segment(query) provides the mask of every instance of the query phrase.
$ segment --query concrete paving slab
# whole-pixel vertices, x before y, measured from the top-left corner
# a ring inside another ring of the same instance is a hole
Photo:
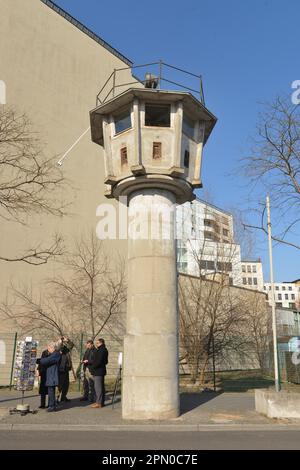
[[[104,430],[108,431],[135,430],[144,431],[148,430],[173,431],[198,431],[208,426],[214,429],[223,429],[227,428],[238,429],[245,428],[245,426],[262,428],[266,427],[272,429],[280,426],[287,427],[293,425],[296,429],[300,429],[300,421],[283,420],[271,420],[255,412],[254,393],[230,393],[216,394],[211,392],[203,393],[181,393],[181,416],[175,419],[163,421],[133,421],[123,420],[121,416],[121,404],[119,396],[113,409],[111,402],[111,395],[107,396],[105,409],[92,409],[89,403],[79,401],[80,395],[75,392],[70,393],[71,402],[60,406],[57,412],[49,413],[45,410],[38,410],[37,414],[29,414],[25,416],[15,415],[10,415],[8,410],[21,402],[20,393],[13,391],[0,391],[0,430],[61,430],[83,430],[87,431]],[[25,403],[29,403],[32,409],[38,409],[39,403],[39,396],[33,392],[25,396]]]

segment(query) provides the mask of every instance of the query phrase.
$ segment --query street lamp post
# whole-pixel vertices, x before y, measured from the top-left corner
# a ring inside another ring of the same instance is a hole
[[[276,311],[275,304],[275,293],[274,284],[273,265],[272,242],[271,216],[270,211],[270,199],[268,195],[266,198],[267,216],[268,238],[269,252],[270,272],[271,294],[272,321],[273,341],[274,366],[275,380],[275,386],[276,392],[280,392],[279,369],[278,359],[277,336]]]

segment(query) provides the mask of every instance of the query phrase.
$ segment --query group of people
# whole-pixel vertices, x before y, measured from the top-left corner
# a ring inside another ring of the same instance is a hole
[[[47,349],[42,353],[41,358],[37,360],[40,379],[39,393],[41,397],[41,401],[40,408],[46,408],[46,397],[48,394],[48,403],[47,412],[55,411],[58,402],[68,402],[67,394],[69,389],[69,373],[72,369],[72,363],[70,354],[73,344],[68,337],[63,336],[59,341],[49,343]],[[86,346],[86,350],[82,360],[84,376],[83,387],[84,392],[80,400],[85,401],[90,400],[92,408],[102,408],[105,404],[105,385],[104,378],[106,374],[106,366],[108,362],[108,352],[103,338],[99,338],[95,343],[91,340],[87,341]],[[60,393],[59,398],[56,397],[56,387]]]

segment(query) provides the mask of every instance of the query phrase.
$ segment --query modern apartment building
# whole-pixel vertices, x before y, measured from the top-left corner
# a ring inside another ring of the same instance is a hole
[[[300,285],[299,281],[290,282],[274,283],[275,291],[275,301],[276,307],[281,308],[286,308],[296,310],[300,310]],[[264,283],[264,290],[267,295],[267,300],[271,306],[271,283]]]
[[[260,291],[264,291],[264,287],[263,270],[261,261],[260,259],[255,261],[245,260],[241,260],[242,282],[243,286],[248,288]]]
[[[186,274],[195,275],[204,274],[207,276],[212,276],[217,273],[226,273],[230,284],[237,285],[241,285],[241,259],[240,246],[234,242],[233,223],[233,216],[229,213],[213,205],[196,198],[193,202],[188,202],[183,205],[178,207],[176,216],[177,224],[178,249],[177,253],[178,271]]]

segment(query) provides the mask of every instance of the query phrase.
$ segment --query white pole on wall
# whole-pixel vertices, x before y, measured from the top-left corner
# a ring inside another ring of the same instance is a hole
[[[280,392],[279,369],[278,359],[277,336],[276,311],[275,304],[275,293],[274,284],[273,265],[272,242],[271,216],[270,211],[270,200],[269,196],[266,197],[267,217],[268,236],[269,252],[270,272],[271,294],[272,319],[273,340],[274,358],[275,385],[276,392]]]

